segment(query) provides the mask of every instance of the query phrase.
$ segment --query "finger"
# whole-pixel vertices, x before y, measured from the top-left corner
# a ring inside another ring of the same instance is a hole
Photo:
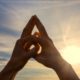
[[[21,45],[26,45],[24,44],[28,42],[28,41],[32,42],[30,41],[35,42],[35,37],[31,35],[24,38],[20,39],[19,38],[19,43],[21,43]]]
[[[30,50],[33,55],[32,56],[33,58],[36,54],[37,56],[37,54],[39,50],[39,45],[37,44],[36,43],[35,47]]]
[[[33,15],[25,27],[22,33],[21,38],[26,37],[24,36],[30,35],[32,31],[35,24],[34,23],[34,22]]]
[[[39,43],[39,45],[43,48],[47,47],[47,43],[48,44],[46,40],[47,39],[45,39],[42,37],[37,37],[34,39],[32,40],[36,40],[33,42],[38,43]]]
[[[45,39],[42,37],[37,37],[30,35],[32,36],[25,37],[27,38],[20,39],[19,43],[23,46],[25,45],[25,42],[26,44],[29,40],[32,44],[38,44],[38,42],[41,46],[43,48],[47,47],[47,43],[46,39]]]
[[[38,46],[38,42],[36,37],[31,35],[29,36],[28,36],[24,38],[19,40],[19,45],[20,45],[26,50],[28,50],[31,46],[32,45],[36,46],[37,44]],[[38,48],[37,46],[36,48]]]
[[[35,24],[36,24],[38,29],[41,34],[42,35],[48,37],[48,35],[44,27],[44,26],[37,17],[38,16],[35,16],[36,20]]]
[[[32,44],[30,41],[26,43],[25,43],[23,47],[26,51],[29,50],[29,49]]]
[[[45,47],[47,44],[46,38],[45,40],[43,37],[40,37],[32,36],[30,40],[28,40],[32,42],[32,44],[38,44],[42,46],[43,47]]]
[[[39,49],[38,45],[36,45],[36,46],[32,48],[32,49],[27,52],[27,54],[24,55],[26,56],[27,55],[29,58],[34,57],[37,53]]]
[[[35,32],[33,35],[37,37],[40,37],[42,35],[38,32]]]
[[[30,40],[31,40],[31,36],[27,36],[27,37],[19,39],[18,41],[17,39],[16,45],[21,47],[25,48],[26,43]]]
[[[37,43],[33,44],[33,42],[29,41],[28,41],[24,48],[27,52],[28,48],[30,51],[33,47],[34,45],[37,52],[38,50],[39,52],[39,45]],[[33,45],[33,46],[32,47],[32,45]]]

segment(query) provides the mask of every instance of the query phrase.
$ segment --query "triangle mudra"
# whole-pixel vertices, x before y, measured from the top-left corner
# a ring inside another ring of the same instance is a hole
[[[22,33],[21,38],[25,37],[26,36],[31,35],[32,31],[36,24],[37,29],[38,29],[40,34],[43,35],[47,36],[48,38],[48,35],[43,25],[40,21],[36,15],[32,16],[31,18],[25,27]]]
[[[48,37],[48,35],[43,25],[37,17],[36,15],[32,16],[31,18],[25,27],[22,33],[21,38],[23,38],[29,35],[33,35],[36,30],[41,34],[39,35],[43,35],[47,37]],[[27,43],[23,46],[25,47],[23,48],[28,48],[26,47]],[[38,54],[41,50],[41,46],[38,51],[39,51]],[[33,45],[32,44],[33,47],[32,48],[35,46]],[[31,47],[31,46],[30,45],[30,47]]]

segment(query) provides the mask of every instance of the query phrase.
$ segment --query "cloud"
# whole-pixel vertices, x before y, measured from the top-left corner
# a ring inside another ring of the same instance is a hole
[[[11,58],[10,57],[10,54],[4,51],[0,51],[0,58],[7,59]]]
[[[80,2],[76,1],[64,1],[66,0],[59,1],[55,0],[57,1],[46,0],[48,1],[43,0],[45,1],[39,0],[25,0],[27,1],[23,0],[24,1],[20,0],[21,1],[16,0],[12,1],[14,0],[0,0],[0,39],[2,43],[7,45],[8,47],[10,46],[11,48],[10,53],[13,48],[13,46],[20,35],[22,30],[33,14],[37,14],[39,17],[41,21],[44,25],[48,33],[53,40],[55,44],[56,46],[57,44],[57,47],[61,48],[63,44],[63,48],[64,47],[63,40],[63,36],[67,30],[67,24],[69,24],[69,22],[67,21],[69,21],[72,15],[73,18],[71,19],[75,20],[75,15],[79,15],[80,13],[80,9],[79,11],[80,5],[79,7]],[[79,36],[79,33],[78,34],[77,31],[78,29],[78,33],[79,31],[79,25],[76,21],[75,27],[76,25],[78,28],[72,33],[76,32]],[[2,47],[4,47],[3,49],[1,48],[3,51],[5,48],[5,46]],[[76,17],[79,18],[80,16]],[[75,21],[72,22],[75,23]]]
[[[0,46],[5,47],[6,47],[5,43],[0,43]]]
[[[58,78],[56,74],[53,70],[43,66],[37,62],[35,61],[29,61],[22,71],[23,72],[21,72],[17,75],[16,79],[19,79],[17,78],[22,79],[24,76],[24,79],[30,79],[28,80],[34,79],[32,80],[36,79],[35,80],[40,78],[41,79],[47,79],[45,78],[50,79],[51,79],[51,80],[55,78],[56,80]],[[48,75],[48,76],[47,77],[47,75]]]
[[[74,42],[72,40],[76,39],[75,40],[75,44],[78,44],[80,47],[80,40],[79,36],[80,32],[80,24],[79,26],[80,18],[80,1],[67,1],[63,0],[59,1],[59,0],[54,1],[50,0],[17,0],[0,0],[0,57],[7,58],[9,59],[11,55],[14,48],[14,46],[22,31],[22,30],[29,20],[30,18],[33,14],[37,14],[41,21],[44,25],[48,33],[53,40],[53,43],[54,41],[56,47],[60,50],[61,48],[65,47],[64,40],[63,38],[68,36],[69,36],[70,40],[71,38],[70,42]],[[19,80],[23,80],[23,76],[25,79],[31,80],[34,79],[32,80],[40,79],[45,80],[45,78],[47,78],[46,80],[57,80],[56,73],[49,69],[47,69],[38,63],[32,60],[33,61],[28,62],[27,67],[26,65],[24,69],[17,78],[16,80],[19,79]],[[66,44],[68,43],[68,39],[66,37]],[[71,30],[69,30],[70,27]],[[71,29],[70,26],[71,24]],[[68,29],[68,25],[69,27]],[[47,76],[48,74],[48,78]],[[72,38],[74,39],[71,39]]]
[[[17,37],[15,36],[19,36],[20,33],[7,27],[7,28],[2,26],[2,28],[0,25],[0,34],[2,34],[14,36]]]
[[[7,53],[11,55],[15,45],[17,39],[18,41],[19,37],[18,35],[17,37],[10,35],[0,34],[0,50],[1,52],[5,51]]]

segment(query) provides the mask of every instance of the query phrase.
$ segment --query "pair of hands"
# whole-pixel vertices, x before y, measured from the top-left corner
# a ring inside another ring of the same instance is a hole
[[[10,60],[3,70],[0,73],[0,80],[14,80],[15,77],[18,71],[20,71],[28,61],[30,58],[34,58],[36,60],[40,63],[46,66],[55,70],[57,74],[60,79],[61,80],[80,80],[72,68],[70,64],[69,64],[62,58],[57,50],[54,45],[52,41],[49,37],[44,27],[36,16],[32,16],[32,17],[28,23],[23,31],[20,39],[18,40],[17,41],[15,47],[13,51],[13,53]],[[33,29],[33,27],[36,23],[36,25],[39,31],[39,33],[35,33],[34,35],[31,35],[31,33]],[[40,53],[38,55],[38,49],[39,51],[40,47],[42,48]],[[30,47],[31,45],[35,45],[34,46],[31,50]]]
[[[21,39],[18,40],[16,44],[11,58],[10,61],[12,64],[14,68],[15,65],[15,69],[18,70],[22,69],[26,63],[30,58],[33,58],[44,65],[48,67],[53,68],[56,62],[57,58],[59,55],[58,53],[57,55],[57,51],[52,42],[50,39],[44,36],[38,37],[32,36],[28,36],[28,37]],[[30,50],[29,48],[31,44],[35,44],[36,42],[37,46],[36,44],[35,47]],[[37,53],[39,49],[39,43],[42,48],[41,52],[39,54]],[[26,47],[28,47],[24,49],[25,42],[26,43],[27,43]]]
[[[32,17],[25,29],[24,29],[20,39],[16,42],[15,48],[14,48],[12,56],[10,60],[10,64],[12,64],[13,68],[18,71],[21,70],[30,58],[33,58],[44,65],[50,68],[54,68],[56,66],[53,66],[57,63],[55,62],[58,61],[58,57],[60,56],[59,53],[55,47],[52,41],[48,36],[46,31],[45,31],[44,27],[36,16],[32,16]],[[32,28],[31,27],[34,25],[36,24],[39,30],[39,34],[37,33],[33,34],[35,35],[29,35],[31,34]],[[30,49],[30,47],[33,43],[35,46],[34,48]],[[38,51],[40,48],[41,45],[41,49],[42,48],[40,53],[38,55]],[[26,46],[24,49],[24,45],[26,44]],[[30,28],[31,28],[30,30],[29,28]]]

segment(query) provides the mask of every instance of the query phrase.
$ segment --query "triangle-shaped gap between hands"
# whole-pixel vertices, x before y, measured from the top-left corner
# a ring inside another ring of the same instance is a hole
[[[37,31],[41,34],[39,35],[44,35],[48,37],[48,35],[43,25],[40,21],[36,15],[32,16],[31,18],[25,27],[22,33],[21,38],[23,38],[24,37],[32,34],[36,31],[37,33]],[[35,26],[36,26],[36,27],[35,28]],[[33,30],[33,28],[34,28],[34,29]]]
[[[31,35],[32,35],[36,32],[40,33],[36,25],[33,27],[32,33],[31,31]]]

